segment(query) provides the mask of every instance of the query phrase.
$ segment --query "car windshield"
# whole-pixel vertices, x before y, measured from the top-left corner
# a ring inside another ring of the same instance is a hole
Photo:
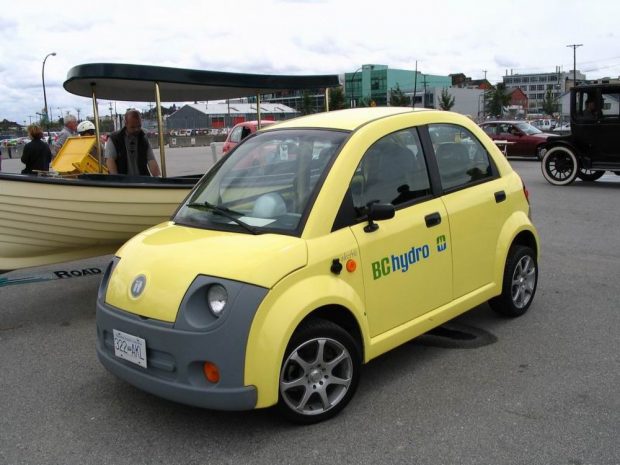
[[[179,224],[203,228],[230,230],[255,234],[266,232],[296,233],[323,177],[327,167],[347,136],[347,132],[311,129],[272,130],[248,138],[212,169],[207,174],[198,184],[190,196],[172,219]]]
[[[528,135],[539,134],[543,132],[532,125],[528,123],[522,122],[520,122],[516,124],[517,128],[523,132]]]

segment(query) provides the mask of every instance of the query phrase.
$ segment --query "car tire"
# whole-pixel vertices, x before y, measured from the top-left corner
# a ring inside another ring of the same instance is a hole
[[[329,419],[341,411],[353,397],[358,384],[361,368],[361,352],[354,338],[341,327],[327,320],[316,319],[308,321],[298,328],[288,344],[283,361],[279,381],[279,396],[278,409],[288,419],[299,424],[311,424]]]
[[[583,181],[589,182],[593,182],[599,179],[605,174],[605,170],[597,170],[579,169],[578,174],[577,172],[577,177]]]
[[[510,250],[506,262],[502,285],[502,293],[498,296],[490,300],[489,304],[494,311],[503,316],[510,317],[517,317],[523,315],[529,308],[532,302],[537,288],[538,270],[538,266],[535,253],[532,248],[521,245],[513,245]]]
[[[546,152],[546,149],[542,146],[538,146],[536,149],[536,156],[538,160],[542,161],[543,158]]]
[[[572,150],[567,147],[561,146],[550,148],[545,154],[541,163],[541,167],[543,175],[548,182],[554,185],[561,186],[570,184],[574,181],[579,171],[578,161]]]

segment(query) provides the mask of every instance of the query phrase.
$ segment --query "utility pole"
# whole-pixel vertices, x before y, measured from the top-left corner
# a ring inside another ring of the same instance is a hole
[[[414,87],[412,103],[412,107],[415,108],[417,89],[417,59],[415,63],[414,80]]]
[[[573,87],[577,86],[576,85],[576,48],[583,46],[583,44],[570,44],[572,45],[567,45],[567,47],[572,47],[573,49],[574,60],[573,71]]]
[[[487,70],[482,70],[484,74],[484,79],[486,82],[487,76]]]

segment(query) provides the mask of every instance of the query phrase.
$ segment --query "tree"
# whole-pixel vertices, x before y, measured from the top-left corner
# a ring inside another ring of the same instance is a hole
[[[390,89],[390,95],[389,102],[390,106],[410,106],[411,102],[410,98],[404,94],[400,88],[398,83],[396,83],[396,87]]]
[[[552,115],[557,111],[557,103],[553,96],[551,89],[548,89],[543,99],[542,108],[545,114]]]
[[[493,116],[500,117],[503,113],[503,108],[509,104],[511,99],[510,95],[506,93],[506,88],[504,83],[498,83],[496,87],[485,94],[486,101],[485,104],[487,112],[488,113]]]
[[[439,105],[442,110],[446,111],[450,111],[453,106],[454,106],[455,102],[455,97],[450,95],[447,89],[448,88],[444,88],[441,93],[441,96],[439,101]]]
[[[302,115],[306,115],[310,114],[314,112],[313,109],[312,99],[309,92],[306,89],[303,93],[302,102],[302,107],[301,111]]]
[[[336,110],[345,108],[345,102],[343,89],[340,85],[340,87],[334,88],[329,89],[329,106],[330,110]]]

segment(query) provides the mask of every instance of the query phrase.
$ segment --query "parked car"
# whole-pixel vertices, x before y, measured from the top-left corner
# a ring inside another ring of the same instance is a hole
[[[498,140],[507,141],[506,156],[535,157],[542,159],[544,153],[543,151],[548,138],[552,137],[556,137],[556,135],[543,132],[525,121],[492,121],[479,124],[485,132],[494,140]]]
[[[539,239],[530,217],[528,194],[523,182],[493,142],[469,118],[452,112],[393,107],[376,107],[315,114],[282,122],[248,138],[204,176],[171,219],[134,237],[117,252],[102,279],[97,301],[97,354],[102,364],[115,375],[145,391],[181,403],[214,409],[239,410],[277,406],[285,416],[299,423],[312,423],[333,417],[353,398],[361,373],[361,365],[486,301],[501,316],[518,317],[530,308],[537,288]],[[257,163],[245,163],[251,156]]]
[[[244,139],[248,136],[256,132],[258,127],[258,121],[245,121],[234,126],[228,134],[223,147],[223,153],[226,154],[239,144]],[[275,121],[267,120],[261,120],[261,126],[267,126],[275,123]]]
[[[553,119],[549,118],[541,118],[539,119],[535,119],[528,122],[538,129],[544,132],[548,132],[553,130],[557,125],[557,121]]]
[[[620,111],[620,84],[605,84],[603,85],[585,85],[572,88],[570,98],[570,117],[571,133],[548,141],[545,147],[546,153],[541,164],[543,175],[547,181],[555,185],[568,185],[578,178],[584,181],[595,181],[604,175],[606,171],[612,171],[620,175]]]
[[[562,135],[566,135],[570,133],[571,129],[570,124],[570,122],[566,123],[564,123],[554,128],[553,131],[554,134]]]

